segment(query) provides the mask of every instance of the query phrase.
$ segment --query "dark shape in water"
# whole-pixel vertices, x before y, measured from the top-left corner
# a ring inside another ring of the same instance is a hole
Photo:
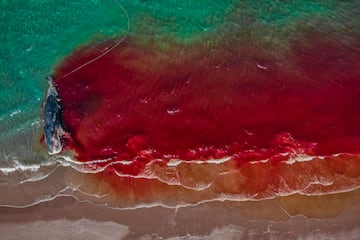
[[[53,83],[53,76],[47,76],[46,78],[48,81],[49,85],[46,98],[44,105],[44,120],[45,124],[44,127],[45,139],[48,149],[48,153],[51,155],[61,152],[62,148],[61,137],[63,134],[63,130],[61,122],[61,108],[58,102],[58,94],[55,87]]]

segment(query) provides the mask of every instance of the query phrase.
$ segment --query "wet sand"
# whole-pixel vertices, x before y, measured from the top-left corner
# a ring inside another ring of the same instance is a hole
[[[24,208],[0,207],[0,239],[19,239],[27,233],[28,239],[36,239],[48,237],[55,239],[104,239],[154,239],[180,237],[187,239],[214,239],[221,234],[222,239],[317,239],[323,237],[330,239],[358,239],[360,232],[360,228],[358,223],[360,219],[360,189],[350,192],[318,196],[307,196],[295,195],[268,200],[239,202],[233,201],[223,201],[205,202],[197,205],[173,208],[157,206],[138,207],[131,209],[111,208],[103,204],[94,204],[87,201],[80,201],[69,196],[57,197],[52,200]],[[59,229],[68,229],[61,234]]]

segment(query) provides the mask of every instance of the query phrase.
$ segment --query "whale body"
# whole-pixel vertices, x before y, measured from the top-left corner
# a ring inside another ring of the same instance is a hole
[[[61,120],[61,108],[59,104],[58,95],[55,87],[53,83],[53,76],[47,76],[47,78],[49,85],[47,92],[47,94],[44,105],[44,129],[45,141],[47,145],[49,155],[52,155],[60,153],[62,149],[61,137],[64,133]]]

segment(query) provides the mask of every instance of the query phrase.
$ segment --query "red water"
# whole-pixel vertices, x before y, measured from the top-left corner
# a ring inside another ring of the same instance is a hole
[[[279,161],[287,159],[280,153],[304,153],[310,155],[328,155],[336,153],[360,153],[360,81],[360,55],[351,47],[335,40],[310,37],[301,41],[290,43],[290,50],[273,60],[273,56],[266,53],[254,54],[255,57],[240,57],[248,50],[243,47],[231,46],[221,46],[211,49],[200,46],[184,46],[174,45],[173,49],[165,50],[150,46],[143,46],[130,39],[114,51],[69,76],[62,78],[64,74],[72,70],[101,53],[101,49],[109,44],[85,47],[75,52],[64,61],[55,73],[57,87],[63,109],[63,117],[65,128],[71,135],[80,161],[110,157],[114,159],[132,159],[134,164],[121,167],[123,171],[135,174],[141,170],[146,163],[154,159],[165,159],[178,158],[188,160],[216,158],[231,156],[240,162],[268,159]]]

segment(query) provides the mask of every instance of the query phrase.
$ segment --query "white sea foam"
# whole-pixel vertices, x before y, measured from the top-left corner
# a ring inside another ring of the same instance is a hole
[[[5,174],[14,173],[12,172],[20,171],[25,172],[23,171],[37,172],[41,167],[51,165],[52,163],[51,164],[47,163],[38,164],[34,164],[28,165],[18,163],[20,162],[14,161],[13,164],[13,166],[7,167],[0,167],[0,171]]]
[[[304,154],[297,154],[294,156],[290,156],[290,158],[286,161],[285,161],[286,163],[291,165],[292,164],[296,163],[297,162],[304,162],[311,161],[315,158],[320,158],[318,157],[311,156]]]
[[[101,192],[96,185],[88,189],[85,176],[92,173],[99,173],[114,164],[128,164],[132,162],[127,160],[121,161],[111,161],[111,159],[99,160],[84,162],[80,163],[68,156],[53,156],[50,161],[39,164],[32,164],[30,165],[22,164],[17,160],[13,160],[11,166],[0,167],[3,177],[0,182],[6,183],[8,178],[12,179],[11,186],[12,196],[3,195],[0,199],[0,205],[8,207],[26,207],[53,200],[59,196],[80,197],[79,200],[89,199],[89,197],[93,197],[101,204],[102,199],[111,196],[111,192]],[[338,188],[330,189],[325,193],[316,191],[311,188],[317,185],[329,187],[334,183],[332,179],[316,177],[310,178],[307,185],[300,188],[290,189],[287,185],[286,180],[282,181],[279,189],[273,189],[268,193],[261,193],[261,198],[256,194],[251,195],[223,193],[219,192],[208,199],[194,203],[178,202],[174,205],[164,202],[160,202],[144,203],[139,205],[133,206],[134,208],[148,206],[177,207],[190,206],[210,201],[259,201],[280,196],[286,196],[294,194],[299,194],[308,196],[341,193],[359,189],[358,180],[350,181],[340,189]],[[120,173],[115,171],[119,178],[127,177],[126,178],[155,180],[171,186],[175,185],[185,189],[197,191],[204,191],[210,189],[219,178],[229,174],[236,174],[238,170],[227,170],[219,173],[212,179],[202,182],[198,180],[196,181],[183,182],[179,176],[163,178],[145,167],[145,170],[136,176]],[[231,160],[231,158],[223,158],[218,160],[214,159],[206,161],[183,161],[178,159],[169,161],[168,168],[174,168],[176,173],[177,169],[175,168],[181,164],[220,164]],[[313,157],[304,155],[300,155],[285,163],[291,165],[297,162],[311,161],[315,158],[325,160],[321,157]],[[18,191],[19,197],[26,188],[33,188],[32,192],[24,199],[19,199],[17,203],[9,204]],[[96,166],[97,163],[103,163],[104,167],[99,167],[92,169],[88,167],[92,165]],[[0,191],[4,192],[3,188],[10,191],[7,186],[0,184]],[[342,154],[336,154],[338,158]],[[147,165],[151,168],[151,162]],[[51,194],[45,194],[48,190]],[[257,164],[264,164],[262,161]]]
[[[218,159],[200,160],[193,160],[189,161],[178,159],[171,159],[167,162],[167,166],[171,167],[175,167],[181,164],[188,164],[186,163],[193,164],[208,164],[206,163],[215,164],[221,164],[226,162],[232,159],[230,158],[232,157],[225,157],[223,158]]]
[[[10,113],[10,117],[12,117],[16,115],[17,114],[21,113],[21,110],[17,109],[19,110],[16,110]]]

